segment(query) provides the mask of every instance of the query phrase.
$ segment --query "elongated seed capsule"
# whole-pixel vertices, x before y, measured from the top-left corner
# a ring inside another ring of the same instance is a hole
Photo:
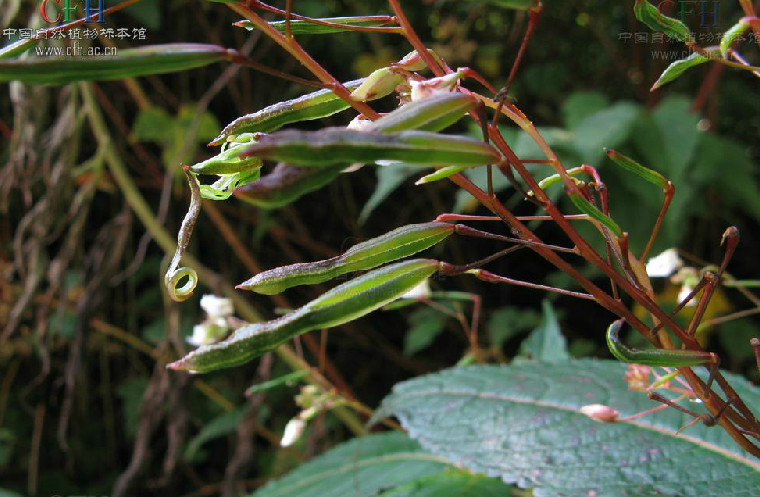
[[[245,150],[245,145],[238,145],[240,146],[230,147],[216,155],[206,160],[191,166],[191,171],[196,174],[216,175],[229,174],[252,170],[262,165],[261,160],[249,157],[241,158],[240,153]]]
[[[611,160],[621,167],[639,176],[645,180],[664,189],[667,188],[669,181],[662,175],[656,171],[646,167],[629,157],[621,153],[614,150],[604,148],[605,152]]]
[[[170,369],[190,371],[196,373],[201,373],[245,363],[276,347],[291,338],[311,330],[337,326],[365,315],[398,298],[437,271],[440,264],[437,260],[415,259],[382,267],[369,272],[329,291],[318,298],[293,312],[275,320],[252,324],[239,329],[228,339],[213,345],[202,346],[179,360],[168,365]]]
[[[500,156],[496,150],[488,144],[471,138],[418,131],[408,131],[392,134],[359,131],[343,128],[326,128],[314,131],[285,130],[262,137],[259,142],[248,147],[242,156],[256,156],[263,159],[276,160],[304,166],[326,166],[339,163],[372,162],[379,160],[397,160],[419,165],[431,165],[444,163],[452,165],[482,165],[498,162]]]
[[[323,187],[333,181],[347,165],[342,165],[319,168],[296,166],[284,163],[279,163],[272,171],[258,180],[237,188],[234,192],[235,197],[262,208],[269,209],[278,208],[293,202],[302,196]]]
[[[579,194],[577,193],[570,193],[569,196],[571,200],[579,210],[588,215],[592,218],[599,222],[612,232],[615,236],[620,237],[622,236],[623,232],[617,223],[588,201]]]
[[[729,49],[736,39],[744,33],[750,26],[749,17],[745,17],[740,19],[738,23],[737,23],[724,33],[720,42],[719,49],[722,57],[727,58]]]
[[[717,361],[715,354],[709,352],[675,349],[654,349],[646,350],[632,349],[624,345],[619,338],[619,332],[625,320],[615,320],[608,328],[606,337],[609,350],[617,359],[623,362],[652,366],[673,367],[682,367],[706,365]]]
[[[271,105],[260,110],[240,117],[234,120],[223,129],[218,137],[213,140],[209,145],[218,145],[227,140],[231,137],[242,133],[263,132],[273,132],[288,124],[327,117],[347,109],[350,106],[330,89],[324,89],[289,100]],[[353,90],[357,88],[364,82],[364,78],[343,83],[348,90]]]
[[[334,17],[326,18],[319,18],[315,19],[329,24],[317,24],[313,22],[302,20],[289,20],[292,35],[307,35],[330,34],[350,31],[352,27],[384,27],[393,24],[393,18],[389,16],[381,15],[375,16]],[[286,21],[270,21],[268,24],[284,34],[286,31]],[[233,24],[237,27],[242,27],[250,31],[255,30],[254,24],[247,20],[243,20]],[[398,32],[400,28],[390,26],[386,28],[389,33]]]
[[[295,286],[317,284],[347,273],[370,269],[389,262],[413,255],[438,243],[453,233],[455,225],[439,222],[432,222],[403,226],[383,235],[355,245],[341,255],[333,258],[309,263],[299,263],[272,269],[258,274],[236,287],[268,295],[276,294]]]
[[[0,61],[0,82],[19,81],[27,83],[59,85],[82,81],[95,81],[114,80],[153,74],[161,74],[191,69],[230,59],[236,52],[219,46],[202,44],[179,43],[175,44],[156,45],[120,50],[118,56],[94,57],[46,57],[15,60]]]
[[[406,104],[372,123],[366,130],[387,133],[392,133],[414,129],[422,131],[439,131],[444,129],[459,120],[470,110],[475,108],[477,101],[474,96],[458,92],[452,92],[433,96],[428,98]]]

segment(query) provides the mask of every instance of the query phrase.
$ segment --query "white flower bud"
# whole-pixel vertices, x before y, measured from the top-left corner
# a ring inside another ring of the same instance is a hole
[[[204,311],[208,314],[209,318],[212,319],[219,317],[230,317],[234,312],[234,308],[231,300],[230,299],[218,297],[214,295],[207,294],[201,298],[200,305]]]
[[[616,422],[619,416],[619,412],[607,406],[599,404],[590,404],[592,405],[587,405],[580,408],[580,412],[592,419],[602,422]]]
[[[671,248],[652,258],[647,262],[646,267],[647,274],[651,277],[666,277],[671,275],[683,266],[683,262],[676,249]]]
[[[283,435],[279,444],[283,447],[289,447],[298,441],[304,433],[307,423],[303,420],[297,417],[290,420],[285,427]]]

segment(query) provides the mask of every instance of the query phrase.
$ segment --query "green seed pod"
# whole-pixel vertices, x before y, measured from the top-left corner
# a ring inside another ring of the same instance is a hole
[[[376,70],[369,75],[362,83],[362,84],[351,93],[351,97],[360,101],[368,101],[380,98],[393,92],[404,80],[402,76],[394,72],[388,67],[384,67]]]
[[[446,128],[460,119],[470,110],[475,108],[477,101],[474,96],[458,92],[452,92],[437,95],[417,101],[408,103],[374,122],[368,127],[367,131],[390,133],[411,130],[431,131],[436,132]]]
[[[333,327],[354,320],[375,310],[398,298],[436,272],[439,268],[440,262],[427,259],[416,259],[386,266],[372,271],[339,286],[293,312],[275,320],[248,325],[235,331],[231,337],[219,343],[200,347],[179,360],[168,365],[170,369],[201,373],[245,363],[273,349],[293,337],[312,330]]]
[[[720,52],[723,58],[727,58],[728,54],[728,50],[734,42],[736,38],[744,33],[750,27],[749,18],[746,17],[739,20],[740,21],[726,31],[722,37],[719,46]]]
[[[276,167],[269,173],[256,181],[240,187],[234,191],[235,197],[262,208],[271,209],[278,208],[289,204],[306,194],[319,189],[332,182],[347,165],[341,165],[321,168],[301,167],[279,162]]]
[[[471,138],[416,131],[407,131],[395,134],[383,134],[375,132],[365,132],[341,128],[326,128],[321,130],[310,131],[285,130],[264,137],[256,144],[250,146],[243,154],[271,160],[276,160],[304,166],[326,166],[340,163],[371,162],[378,160],[396,160],[421,165],[449,164],[454,165],[483,165],[498,162],[500,158],[499,152],[486,143]]]
[[[621,167],[639,176],[645,180],[664,189],[667,188],[669,182],[664,176],[657,172],[644,166],[621,153],[611,149],[605,149],[605,151],[611,160]]]
[[[334,258],[308,263],[301,263],[280,267],[260,273],[236,287],[268,295],[276,294],[294,286],[317,284],[348,273],[370,269],[392,261],[413,255],[438,243],[453,233],[455,226],[441,221],[403,226],[383,235],[355,245],[343,254]]]
[[[230,59],[237,52],[213,45],[176,43],[119,50],[118,56],[95,57],[47,57],[0,61],[0,82],[20,81],[25,83],[59,85],[82,81],[95,81],[116,80],[140,76],[183,71]]]
[[[328,89],[323,89],[294,99],[274,104],[256,112],[239,117],[226,126],[219,135],[209,145],[218,145],[225,141],[229,141],[230,137],[244,133],[263,132],[267,133],[275,131],[288,124],[327,117],[347,109],[350,105]],[[349,90],[357,89],[366,79],[360,79],[344,83],[345,87]]]
[[[262,166],[262,162],[258,159],[249,157],[241,158],[240,153],[245,150],[246,143],[234,146],[230,146],[215,156],[204,161],[191,166],[191,171],[196,174],[214,175],[230,174],[249,171]]]
[[[570,193],[569,196],[571,200],[578,209],[603,225],[618,237],[621,237],[623,233],[621,229],[617,223],[588,201],[579,194],[577,193]]]
[[[374,16],[335,17],[325,18],[317,18],[314,20],[324,22],[330,25],[318,24],[310,21],[293,19],[290,20],[290,30],[293,35],[331,34],[345,32],[350,32],[352,27],[382,27],[386,28],[382,32],[401,32],[401,28],[388,25],[393,23],[393,18],[389,16],[380,15]],[[271,21],[269,24],[283,34],[286,33],[286,21]],[[244,20],[234,24],[235,26],[244,28],[250,31],[256,28],[249,20]]]

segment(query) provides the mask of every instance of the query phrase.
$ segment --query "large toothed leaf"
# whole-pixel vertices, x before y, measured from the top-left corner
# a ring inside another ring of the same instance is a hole
[[[413,255],[434,245],[448,237],[454,232],[455,225],[439,222],[430,222],[403,226],[385,234],[357,244],[339,256],[310,263],[298,263],[262,272],[236,287],[267,295],[276,294],[294,286],[318,284],[348,273],[370,269],[399,259]]]
[[[760,462],[739,448],[723,429],[696,424],[679,436],[674,433],[691,419],[688,415],[669,409],[629,421],[608,424],[592,420],[580,412],[581,407],[592,404],[603,404],[619,411],[621,418],[658,406],[642,393],[629,391],[623,377],[627,365],[614,361],[577,360],[551,363],[527,361],[507,366],[473,366],[448,370],[402,383],[384,400],[376,418],[393,414],[425,449],[469,470],[500,477],[506,482],[533,489],[533,495],[544,497],[581,497],[730,496],[760,497]],[[750,407],[760,405],[760,392],[743,379],[728,374],[728,380]],[[698,403],[689,408],[699,409]]]
[[[232,137],[243,133],[268,132],[275,131],[288,124],[327,117],[347,109],[350,105],[337,96],[331,90],[325,89],[304,95],[300,97],[271,105],[256,112],[239,117],[226,126],[217,138],[212,141],[209,145],[218,145]],[[348,90],[353,90],[359,87],[366,79],[361,79],[343,83]]]
[[[499,160],[499,153],[488,144],[471,138],[416,131],[408,131],[395,134],[383,134],[375,132],[365,132],[341,128],[327,128],[317,131],[284,130],[264,137],[256,144],[250,146],[244,154],[270,160],[276,160],[304,166],[327,166],[339,163],[372,162],[379,160],[393,160],[422,165],[448,164],[455,165],[480,165],[493,163]]]
[[[325,18],[316,18],[315,20],[326,24],[316,23],[304,20],[291,19],[290,24],[291,33],[295,35],[330,34],[352,31],[352,27],[393,27],[393,19],[389,16],[379,15],[377,16],[335,17]],[[286,32],[286,21],[272,21],[269,24],[282,33]],[[252,23],[248,20],[244,20],[234,24],[239,27],[243,27],[249,30],[255,29]],[[400,31],[400,27],[393,29],[388,29],[388,32]]]
[[[179,360],[167,365],[171,369],[185,370],[200,373],[242,364],[271,350],[291,338],[315,329],[322,329],[337,326],[359,318],[399,298],[436,272],[441,263],[428,259],[415,259],[381,267],[336,287],[300,308],[280,318],[270,321],[251,324],[238,329],[228,339],[215,344],[202,346]]]
[[[709,61],[709,58],[695,52],[684,59],[680,59],[673,62],[666,68],[651,88],[651,92],[666,84],[676,79],[686,71],[691,68],[702,64]]]
[[[691,34],[689,29],[685,24],[678,20],[667,16],[661,12],[658,8],[650,3],[646,0],[636,0],[634,7],[634,13],[637,19],[648,26],[651,30],[663,32],[670,37],[680,41],[685,42],[691,38]],[[666,4],[660,3],[661,6]]]
[[[370,435],[347,442],[304,464],[279,480],[271,482],[256,492],[251,497],[424,497],[463,497],[468,495],[487,497],[509,497],[510,489],[497,480],[471,474],[455,468],[440,457],[433,456],[423,451],[417,443],[400,433],[383,433]],[[429,493],[430,489],[436,489],[437,493]]]
[[[234,52],[219,46],[211,45],[178,43],[174,44],[158,45],[120,50],[117,56],[87,57],[50,57],[0,61],[0,82],[18,81],[35,84],[47,84],[58,85],[81,81],[93,81],[114,80],[147,75],[177,72],[204,66],[229,59]]]

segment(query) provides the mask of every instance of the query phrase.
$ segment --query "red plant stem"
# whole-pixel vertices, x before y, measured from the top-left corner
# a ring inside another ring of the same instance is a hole
[[[375,119],[379,117],[376,111],[364,102],[353,99],[349,91],[302,48],[294,38],[287,38],[254,12],[242,5],[227,4],[229,8],[248,19],[255,26],[277,43],[294,57],[322,82],[328,86],[337,96],[345,101],[361,114],[370,119]]]

